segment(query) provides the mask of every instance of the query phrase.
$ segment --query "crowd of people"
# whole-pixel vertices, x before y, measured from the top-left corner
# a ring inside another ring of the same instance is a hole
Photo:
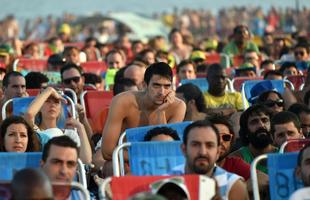
[[[42,152],[41,171],[26,169],[16,174],[12,182],[13,195],[37,194],[33,198],[63,198],[51,193],[51,184],[46,180],[69,183],[73,181],[76,173],[78,158],[85,164],[92,166],[93,181],[100,185],[101,180],[113,176],[112,155],[119,142],[120,136],[126,129],[152,125],[159,126],[148,132],[144,138],[144,142],[180,140],[185,163],[174,167],[169,175],[200,174],[217,180],[217,199],[250,199],[253,193],[251,184],[250,167],[255,158],[266,153],[278,153],[281,146],[286,142],[293,139],[305,141],[310,137],[310,78],[308,78],[310,59],[309,26],[306,19],[310,12],[306,9],[297,11],[292,9],[282,10],[271,9],[265,16],[260,8],[233,8],[221,10],[217,17],[207,11],[186,10],[180,13],[157,15],[172,27],[169,35],[154,36],[147,41],[132,40],[124,33],[118,35],[116,41],[100,40],[96,32],[79,30],[78,35],[70,24],[75,18],[68,14],[62,22],[57,23],[49,16],[47,24],[39,19],[31,30],[26,23],[24,38],[19,38],[20,32],[17,21],[11,15],[1,22],[0,47],[0,70],[2,83],[1,98],[1,109],[11,98],[30,96],[29,89],[36,89],[40,90],[23,114],[16,116],[11,105],[7,106],[5,114],[1,116],[0,133],[0,152]],[[113,93],[113,97],[109,107],[99,110],[96,119],[90,119],[78,98],[70,108],[68,103],[73,96],[79,97],[89,89]],[[309,173],[309,145],[305,145],[300,151],[296,165],[296,176],[302,180],[305,187],[310,186]],[[261,197],[268,198],[269,177],[266,162],[257,166],[258,182],[261,192]],[[257,83],[250,91],[251,96],[246,99],[232,82],[238,79],[251,80],[266,80]],[[16,59],[46,60],[45,72],[32,71],[16,63]],[[292,77],[299,77],[303,81],[298,85],[292,82],[281,90],[273,86],[272,80],[288,79]],[[85,73],[87,69],[82,65],[87,62],[100,63],[106,67],[105,71]],[[165,125],[184,121],[192,121],[181,134]],[[183,82],[202,78],[207,87]],[[46,72],[52,72],[59,75],[60,82],[48,79]],[[131,174],[127,155],[125,155],[125,174]],[[94,199],[98,197],[96,185],[89,188]],[[65,194],[77,199],[82,198],[77,191]],[[28,181],[33,176],[31,191],[23,181]],[[43,186],[44,194],[37,192],[38,185]],[[65,88],[69,88],[71,95],[64,96]],[[95,27],[105,29],[100,33],[109,35],[106,27]]]

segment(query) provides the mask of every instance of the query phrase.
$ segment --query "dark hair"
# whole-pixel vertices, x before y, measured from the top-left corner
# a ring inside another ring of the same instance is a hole
[[[38,189],[42,190],[42,186],[45,197],[45,200],[53,199],[53,195],[52,186],[48,177],[41,169],[27,168],[25,168],[15,173],[11,184],[12,195],[12,199],[16,200],[17,199],[35,199]]]
[[[248,136],[248,121],[249,117],[256,114],[257,115],[262,113],[268,116],[270,120],[271,116],[271,114],[268,108],[265,106],[261,104],[255,104],[251,106],[241,114],[240,119],[240,126],[239,135],[243,145],[248,145],[249,143]]]
[[[174,33],[180,33],[182,35],[180,30],[176,28],[173,28],[170,32],[168,36],[168,37],[171,42],[171,38]]]
[[[274,75],[283,77],[283,75],[280,71],[276,70],[271,70],[267,71],[264,75],[264,80],[267,79],[268,76],[270,75]]]
[[[250,32],[248,26],[244,25],[238,25],[234,27],[233,32],[234,35],[238,33],[240,30],[240,29],[245,28],[249,33],[250,35]]]
[[[83,73],[83,77],[85,78],[85,84],[91,84],[95,85],[102,82],[102,77],[96,74],[92,73]]]
[[[6,73],[3,79],[2,83],[3,87],[8,87],[10,78],[13,77],[19,77],[17,76],[25,77],[19,72],[15,71],[11,71],[11,72]]]
[[[177,131],[171,128],[163,126],[164,127],[156,127],[148,131],[146,135],[144,137],[144,141],[151,141],[153,137],[155,137],[159,135],[165,135],[169,136],[175,140],[180,140],[179,136],[178,135]]]
[[[280,99],[284,100],[282,96],[279,92],[273,90],[269,90],[269,91],[264,92],[261,94],[259,96],[256,103],[258,103],[263,104],[267,99],[270,94],[273,93],[277,94]]]
[[[131,79],[126,78],[122,78],[120,79],[116,82],[114,83],[113,90],[113,94],[114,96],[120,93],[125,91],[125,87],[129,87],[136,86],[135,82]]]
[[[203,94],[199,88],[195,85],[191,83],[188,83],[180,86],[176,89],[176,93],[182,93],[185,99],[186,103],[190,101],[191,100],[195,100],[195,104],[199,112],[206,112],[206,108],[205,101]]]
[[[299,152],[297,160],[297,166],[301,167],[303,156],[305,150],[310,147],[310,144],[306,144]]]
[[[209,127],[213,129],[216,135],[217,140],[217,144],[219,147],[220,143],[220,137],[218,129],[214,126],[214,124],[207,120],[198,120],[200,121],[196,121],[190,124],[185,128],[183,136],[183,143],[185,146],[187,145],[188,137],[189,134],[192,129],[196,128]]]
[[[224,69],[221,64],[218,63],[214,63],[210,65],[209,66],[207,70],[207,78],[209,75],[210,77],[212,73],[219,71],[224,70]]]
[[[48,77],[40,72],[29,72],[25,77],[27,89],[39,89],[41,88],[41,84],[44,83],[48,83],[49,80]]]
[[[62,79],[63,77],[63,73],[68,70],[72,69],[76,69],[82,77],[83,73],[83,71],[81,67],[73,63],[69,63],[67,64],[66,64],[62,67],[60,71],[61,77]]]
[[[298,69],[295,62],[284,62],[281,66],[279,70],[281,74],[282,73],[283,74],[285,70],[286,69],[290,67],[293,67],[297,69],[298,71]]]
[[[235,134],[234,129],[232,123],[232,122],[227,116],[216,114],[212,114],[214,115],[211,115],[205,118],[213,124],[221,124],[226,126],[231,134],[233,135],[233,137],[232,141],[234,141],[235,137]]]
[[[310,52],[309,48],[309,44],[302,42],[301,43],[297,43],[294,48],[294,49],[299,48],[304,48],[308,54]]]
[[[264,65],[273,64],[274,64],[274,61],[269,59],[262,61],[260,65],[260,68],[263,68]]]
[[[194,62],[190,60],[182,60],[177,66],[176,71],[177,69],[177,74],[183,66],[188,65],[192,65],[195,72],[196,72],[196,68]]]
[[[0,144],[0,151],[5,152],[6,152],[6,150],[4,144],[4,139],[7,132],[7,129],[10,125],[15,124],[23,124],[26,128],[27,130],[28,142],[26,150],[26,152],[33,152],[40,151],[40,143],[38,138],[35,132],[34,131],[26,121],[23,117],[19,116],[11,116],[7,118],[1,123],[0,130],[1,137]]]
[[[302,103],[295,103],[291,105],[288,109],[288,111],[289,111],[296,114],[299,118],[299,116],[301,113],[305,113],[310,114],[310,108],[308,108],[308,106]]]
[[[291,122],[293,122],[294,126],[296,127],[298,131],[301,129],[301,124],[297,115],[291,112],[287,111],[283,111],[278,113],[277,113],[272,117],[271,122],[271,132],[274,136],[275,129],[275,125],[283,124]]]
[[[69,137],[64,135],[65,136],[61,136],[55,137],[49,140],[45,145],[43,149],[42,156],[42,160],[45,161],[46,161],[49,155],[49,152],[52,144],[53,145],[63,147],[73,148],[76,149],[77,153],[78,156],[79,154],[79,149],[76,142],[75,142],[70,138]]]
[[[144,77],[144,82],[148,85],[153,75],[158,75],[164,77],[168,79],[172,82],[173,74],[171,68],[167,63],[161,62],[157,62],[152,64],[146,69]]]

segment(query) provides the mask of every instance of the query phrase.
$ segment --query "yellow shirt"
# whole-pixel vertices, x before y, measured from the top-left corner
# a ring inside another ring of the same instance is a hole
[[[242,110],[243,109],[243,105],[241,93],[239,92],[224,92],[226,93],[222,96],[218,97],[213,96],[207,92],[205,92],[204,95],[206,106],[206,108],[234,108],[238,110]]]

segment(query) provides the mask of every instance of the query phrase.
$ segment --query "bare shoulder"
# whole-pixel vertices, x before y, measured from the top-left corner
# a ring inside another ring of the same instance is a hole
[[[247,191],[247,187],[245,183],[240,179],[236,181],[233,185],[229,193],[229,198],[227,199],[238,200],[245,200],[249,199],[248,193]]]
[[[113,97],[112,101],[112,105],[113,103],[115,104],[116,102],[118,106],[125,105],[123,106],[136,102],[136,92],[130,91],[126,91],[128,92],[123,92]]]
[[[173,102],[172,107],[177,108],[181,108],[186,109],[186,105],[184,101],[176,97],[175,96],[175,101]]]

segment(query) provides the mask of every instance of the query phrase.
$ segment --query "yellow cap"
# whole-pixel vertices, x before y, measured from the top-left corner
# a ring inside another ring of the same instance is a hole
[[[195,50],[197,51],[193,51],[191,54],[190,59],[194,61],[195,60],[201,59],[204,60],[206,59],[206,56],[204,52],[199,50]]]

